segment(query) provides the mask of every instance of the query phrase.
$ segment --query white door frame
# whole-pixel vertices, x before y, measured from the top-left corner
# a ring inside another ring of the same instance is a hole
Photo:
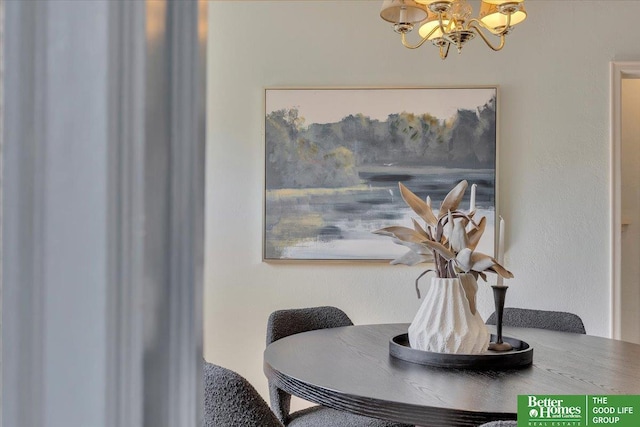
[[[621,306],[621,293],[622,289],[621,276],[621,230],[622,226],[621,197],[621,187],[622,183],[621,172],[621,142],[622,120],[621,114],[622,90],[622,79],[627,78],[640,78],[640,62],[634,61],[627,61],[623,62],[615,61],[610,64],[611,87],[610,126],[611,152],[610,157],[611,185],[610,189],[611,197],[610,221],[611,249],[610,267],[611,275],[611,321],[610,334],[613,339],[621,339],[621,323],[622,319]]]

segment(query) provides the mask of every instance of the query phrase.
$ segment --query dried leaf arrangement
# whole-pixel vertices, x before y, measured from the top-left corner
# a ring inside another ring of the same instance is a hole
[[[454,187],[445,198],[436,214],[432,208],[430,196],[424,201],[401,183],[399,183],[400,192],[404,201],[425,223],[424,228],[416,219],[412,219],[413,228],[393,225],[373,232],[377,234],[391,237],[394,243],[406,246],[410,251],[390,263],[413,266],[422,263],[434,263],[435,269],[429,269],[420,274],[415,281],[416,291],[420,299],[418,280],[429,272],[435,272],[438,278],[455,278],[464,273],[487,280],[486,272],[495,273],[504,278],[513,278],[513,274],[500,265],[493,257],[475,251],[486,226],[486,217],[482,217],[478,222],[474,218],[476,210],[473,206],[466,212],[458,209],[468,185],[467,181],[463,180]]]

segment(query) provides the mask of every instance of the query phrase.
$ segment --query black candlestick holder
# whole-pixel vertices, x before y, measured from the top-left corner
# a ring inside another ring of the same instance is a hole
[[[497,335],[496,333],[496,341],[489,344],[489,350],[498,351],[508,351],[512,350],[512,345],[503,341],[502,331],[503,321],[503,315],[506,293],[509,286],[503,286],[493,285],[494,302],[495,306]]]

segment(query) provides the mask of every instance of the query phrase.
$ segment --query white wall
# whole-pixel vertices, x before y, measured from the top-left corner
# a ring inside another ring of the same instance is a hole
[[[608,336],[610,323],[609,244],[609,61],[640,58],[635,19],[640,13],[640,1],[527,1],[528,19],[512,33],[503,52],[493,53],[477,38],[461,53],[441,62],[431,45],[414,51],[403,48],[395,32],[378,17],[381,1],[213,1],[210,8],[205,286],[205,359],[239,371],[266,394],[266,380],[262,372],[265,323],[270,312],[276,309],[331,304],[343,308],[356,323],[410,322],[420,302],[416,299],[412,281],[422,269],[380,264],[268,264],[261,262],[263,169],[263,87],[286,86],[390,86],[499,85],[499,195],[502,214],[507,222],[506,265],[517,277],[510,281],[506,305],[575,312],[583,318],[589,334]],[[486,317],[492,310],[491,291],[481,285],[479,307]],[[600,6],[616,12],[604,14]]]
[[[621,272],[622,291],[621,300],[622,313],[621,336],[623,340],[640,343],[640,225],[638,221],[640,217],[640,79],[622,79],[622,95],[621,172],[622,178],[621,197],[623,224],[621,240],[622,249]]]

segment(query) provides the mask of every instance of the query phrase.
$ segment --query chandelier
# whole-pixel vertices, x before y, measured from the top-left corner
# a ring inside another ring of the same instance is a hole
[[[473,10],[467,0],[384,0],[380,14],[381,18],[392,23],[395,31],[401,35],[402,44],[409,49],[417,49],[429,40],[439,49],[441,59],[445,59],[448,55],[451,45],[455,45],[459,54],[466,42],[473,39],[477,35],[485,42],[488,47],[495,51],[501,50],[505,44],[505,36],[511,32],[514,26],[526,19],[526,12],[524,8],[524,0],[482,0],[479,14],[477,18],[471,18]],[[419,24],[418,34],[421,38],[414,46],[407,41],[407,33],[411,32]],[[495,44],[490,41],[491,36],[497,37]]]

